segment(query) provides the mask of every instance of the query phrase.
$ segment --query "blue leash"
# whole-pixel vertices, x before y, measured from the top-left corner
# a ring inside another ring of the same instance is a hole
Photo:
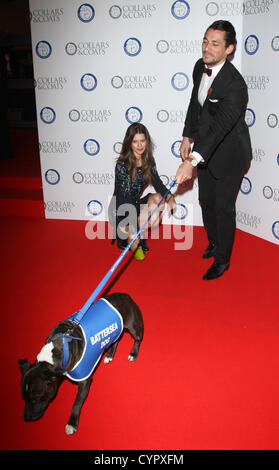
[[[148,218],[133,237],[127,246],[123,251],[119,257],[115,262],[110,269],[96,288],[92,294],[83,306],[77,313],[75,319],[73,320],[75,323],[79,323],[86,312],[91,305],[104,287],[128,251],[141,232],[149,221],[157,208],[165,198],[175,184],[175,180],[170,183],[169,188],[161,199],[157,205],[152,211]]]

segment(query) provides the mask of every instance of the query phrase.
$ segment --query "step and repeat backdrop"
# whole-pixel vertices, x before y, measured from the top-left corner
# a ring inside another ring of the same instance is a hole
[[[279,39],[278,23],[279,7],[278,0],[215,1],[195,0],[160,0],[155,1],[91,0],[85,2],[74,0],[30,0],[30,14],[39,141],[46,218],[75,219],[94,221],[108,221],[108,207],[114,188],[114,168],[127,127],[134,122],[142,122],[148,128],[155,146],[154,154],[159,175],[167,186],[173,179],[180,162],[179,149],[183,127],[192,87],[192,72],[195,62],[200,58],[202,37],[207,27],[217,19],[227,19],[233,23],[237,32],[238,46],[233,63],[243,74],[249,89],[249,100],[246,117],[251,134],[253,149],[253,158],[250,169],[243,179],[237,203],[237,228],[279,244],[279,151],[278,142],[279,110],[277,86]],[[177,213],[170,217],[165,212],[162,223],[174,225],[203,225],[198,200],[198,185],[196,177],[193,182],[173,190],[177,195]]]

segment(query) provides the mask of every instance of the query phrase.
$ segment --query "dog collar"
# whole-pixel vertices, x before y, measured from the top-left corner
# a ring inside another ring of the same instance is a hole
[[[69,360],[69,342],[72,340],[77,340],[82,341],[82,338],[70,336],[69,334],[58,333],[53,337],[51,338],[54,340],[58,338],[62,339],[63,343],[63,359],[62,366],[63,364],[63,369],[65,369],[67,364]]]

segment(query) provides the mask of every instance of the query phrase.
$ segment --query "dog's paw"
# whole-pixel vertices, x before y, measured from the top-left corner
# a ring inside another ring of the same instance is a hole
[[[65,432],[67,435],[71,435],[75,433],[77,430],[77,428],[71,425],[67,424],[65,428]]]
[[[128,358],[129,362],[130,360],[131,362],[136,360],[137,358],[138,357],[132,354],[129,354]]]
[[[111,357],[106,356],[104,359],[104,363],[106,364],[111,362],[113,358]]]

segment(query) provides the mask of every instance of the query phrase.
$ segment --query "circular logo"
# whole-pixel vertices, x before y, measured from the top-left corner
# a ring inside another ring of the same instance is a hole
[[[143,114],[141,110],[137,107],[131,107],[129,108],[128,108],[125,114],[125,117],[127,121],[131,124],[135,122],[139,122],[142,120],[143,116]]]
[[[124,44],[124,50],[127,55],[132,56],[136,56],[140,53],[142,48],[141,43],[137,38],[131,37],[126,40]]]
[[[246,38],[245,43],[245,52],[246,50],[247,54],[252,55],[256,53],[259,47],[259,41],[256,35],[250,35]]]
[[[83,173],[77,172],[76,171],[73,175],[73,181],[78,184],[81,184],[83,182],[84,178],[85,177],[81,174]]]
[[[185,19],[189,14],[190,12],[190,7],[188,3],[184,0],[178,0],[173,3],[171,8],[171,12],[174,17],[175,18],[179,20]]]
[[[160,175],[160,178],[165,186],[167,186],[169,183],[169,177],[166,175]]]
[[[124,82],[123,81],[122,77],[120,76],[115,76],[111,79],[111,83],[114,88],[118,89],[122,87]]]
[[[273,114],[270,114],[267,118],[267,123],[269,127],[273,128],[277,127],[278,123],[278,119],[277,115],[276,115],[272,113]]]
[[[176,90],[179,91],[181,91],[186,90],[189,84],[189,80],[188,76],[184,73],[183,72],[179,72],[175,74],[174,74],[171,80],[172,87]]]
[[[117,5],[113,5],[109,10],[109,16],[110,14],[111,18],[116,19],[120,18],[122,14],[122,12],[121,8]]]
[[[279,221],[275,221],[272,226],[272,232],[275,238],[279,240]]]
[[[93,6],[87,3],[83,3],[78,9],[77,13],[78,17],[82,22],[86,23],[90,22],[94,19],[95,13]]]
[[[54,110],[50,107],[44,107],[40,112],[40,117],[43,122],[47,124],[49,124],[53,123],[56,118],[56,114]]]
[[[102,213],[103,207],[100,201],[96,200],[91,200],[87,205],[88,212],[92,215],[95,216],[97,216]]]
[[[255,114],[253,110],[247,107],[245,117],[245,121],[248,127],[250,127],[254,125],[256,118]]]
[[[65,49],[65,50],[67,54],[73,56],[71,55],[75,55],[77,51],[77,47],[75,43],[71,42],[70,42],[66,44]]]
[[[263,189],[263,194],[266,199],[271,199],[273,195],[273,190],[270,186],[266,185]]]
[[[250,193],[252,189],[252,184],[250,180],[246,177],[243,177],[242,182],[240,187],[240,191],[244,194],[246,195]]]
[[[45,172],[45,179],[49,184],[54,185],[58,184],[60,180],[60,175],[58,171],[54,169],[50,169]]]
[[[80,112],[78,110],[74,109],[72,109],[69,113],[69,119],[74,122],[75,122],[79,121],[80,117]]]
[[[167,122],[169,118],[169,112],[165,110],[159,110],[157,114],[157,117],[158,121],[163,122]]]
[[[276,36],[272,39],[271,46],[274,51],[279,51],[279,36]]]
[[[98,142],[94,139],[87,139],[84,144],[84,151],[90,156],[94,156],[98,154],[100,150],[100,146]]]
[[[156,48],[158,52],[164,54],[162,53],[166,53],[169,49],[169,43],[165,40],[159,40],[156,45]]]
[[[122,144],[121,142],[117,142],[113,145],[113,149],[115,153],[120,154],[122,149]]]
[[[51,54],[52,52],[52,48],[49,42],[45,41],[39,41],[36,46],[36,53],[40,58],[44,59],[48,58]]]
[[[176,209],[174,213],[173,212],[173,217],[178,220],[183,220],[187,217],[188,213],[188,209],[187,208],[184,204],[180,203],[177,203],[176,205]]]
[[[178,140],[174,142],[171,147],[171,151],[173,155],[177,158],[178,158],[182,157],[180,155],[180,148],[182,141],[180,140]]]
[[[213,16],[217,15],[219,11],[219,7],[217,3],[213,2],[211,2],[207,4],[206,8],[206,12],[208,15],[209,16]]]
[[[81,78],[80,82],[83,89],[87,91],[91,91],[95,89],[97,85],[97,81],[96,76],[90,73],[85,73]]]

